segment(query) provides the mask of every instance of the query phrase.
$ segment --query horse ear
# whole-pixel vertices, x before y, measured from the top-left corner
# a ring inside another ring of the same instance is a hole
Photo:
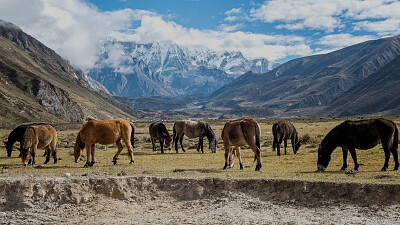
[[[163,132],[162,134],[164,135],[162,136],[169,137],[169,135]]]

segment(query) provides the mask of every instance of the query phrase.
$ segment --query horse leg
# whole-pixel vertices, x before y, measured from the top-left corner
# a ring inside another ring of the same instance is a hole
[[[243,169],[243,165],[240,151],[240,147],[237,147],[236,149],[236,153],[239,160],[240,168],[242,171]]]
[[[164,151],[163,146],[164,142],[163,139],[161,139],[159,140],[161,148],[161,153],[164,154]]]
[[[46,158],[44,164],[47,164],[49,162],[51,153],[50,154],[51,150],[50,152],[50,147],[48,146],[45,147]]]
[[[32,161],[32,165],[33,167],[36,163],[36,153],[37,147],[35,146],[31,148],[31,153]]]
[[[229,150],[228,163],[229,168],[233,168],[234,166],[234,156],[236,148],[237,147],[232,146]]]
[[[200,150],[201,144],[201,136],[199,136],[199,138],[197,148],[197,152],[201,151]]]
[[[348,150],[347,148],[342,148],[343,158],[343,165],[341,169],[341,170],[345,170],[348,166],[347,162]]]
[[[131,161],[130,162],[131,166],[134,162],[133,151],[133,147],[130,141],[131,138],[129,136],[123,135],[122,137],[124,141],[126,146],[127,146],[129,154],[130,154]],[[133,135],[132,133],[131,135]]]
[[[154,138],[151,138],[152,146],[152,151],[155,152],[156,150],[155,143],[153,139]]]
[[[352,148],[349,148],[350,153],[353,159],[355,167],[354,166],[354,170],[358,171],[359,165],[357,161],[357,157],[356,152],[354,147],[350,147]]]
[[[86,154],[87,160],[84,166],[86,168],[92,165],[90,163],[91,148],[91,144],[86,144],[85,149],[86,147]]]
[[[230,150],[229,145],[225,145],[225,164],[223,168],[225,170],[228,166],[228,161]]]
[[[287,155],[287,139],[284,139],[284,145],[285,155]]]
[[[293,134],[293,138],[292,136],[291,140],[292,147],[294,154],[297,154],[295,147],[295,138]]]
[[[179,140],[181,147],[183,152],[186,152],[183,146],[183,138],[184,134],[182,134]]]
[[[56,141],[53,141],[51,144],[50,148],[52,149],[49,151],[49,155],[51,151],[52,157],[53,155],[53,160],[54,164],[57,164],[58,159],[57,156]]]
[[[279,139],[277,143],[277,155],[280,156],[281,155],[280,150],[281,145],[282,141],[282,139]]]
[[[395,164],[394,170],[398,170],[399,166],[398,152],[397,148],[396,148],[392,146],[391,151],[392,152]]]
[[[201,137],[199,141],[200,146],[201,148],[201,152],[204,153],[203,146],[203,137]]]
[[[277,144],[277,140],[274,136],[273,141],[273,151],[275,151]]]
[[[173,140],[175,148],[176,153],[178,153],[178,141],[180,136],[178,134],[174,134],[174,140]]]
[[[385,155],[385,162],[383,168],[382,167],[381,171],[385,171],[387,170],[390,157],[390,151],[387,144],[385,144],[389,142],[388,141],[386,142],[382,141],[382,143]]]
[[[123,148],[121,141],[121,139],[117,140],[116,144],[118,149],[117,153],[114,155],[113,160],[113,164],[116,165],[118,158],[119,155]]]
[[[92,156],[91,166],[92,166],[96,163],[95,158],[95,144],[92,144],[91,149],[91,158]]]
[[[260,150],[254,142],[254,139],[248,138],[246,138],[246,142],[250,145],[250,147],[253,151],[255,154],[255,160],[257,160],[257,164],[255,170],[255,171],[259,171],[260,170],[262,166],[261,159],[261,154]]]

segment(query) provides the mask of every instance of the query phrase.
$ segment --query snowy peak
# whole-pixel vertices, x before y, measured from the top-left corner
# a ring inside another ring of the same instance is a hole
[[[161,41],[144,44],[132,42],[121,42],[112,40],[108,40],[101,43],[102,55],[94,70],[89,74],[92,78],[105,86],[109,91],[115,95],[134,96],[141,95],[145,96],[154,95],[173,96],[178,95],[204,93],[210,93],[241,75],[251,70],[262,73],[268,71],[278,64],[274,62],[271,62],[264,58],[247,60],[240,51],[216,51],[201,47],[193,47],[181,46],[171,41]],[[130,92],[126,90],[120,92],[122,86],[126,86],[129,80],[138,80],[138,74],[142,77],[149,78],[143,88],[150,88],[151,91],[144,90],[140,92],[136,91]],[[114,77],[118,76],[122,78],[120,82],[124,83],[105,84],[110,76]],[[140,70],[137,69],[138,62],[146,66],[140,66]],[[151,87],[156,83],[158,88]],[[113,85],[118,85],[118,88],[112,88]],[[165,90],[159,91],[154,91],[161,88]]]

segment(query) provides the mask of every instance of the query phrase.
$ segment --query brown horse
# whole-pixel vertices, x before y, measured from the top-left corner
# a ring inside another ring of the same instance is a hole
[[[114,166],[116,164],[119,155],[123,148],[121,141],[121,138],[127,147],[131,158],[130,164],[134,163],[133,155],[134,141],[134,126],[129,122],[123,119],[101,120],[89,119],[83,126],[77,135],[74,150],[75,162],[78,163],[82,150],[82,149],[86,147],[87,157],[86,163],[84,167],[92,166],[95,162],[95,144],[99,143],[103,145],[108,145],[113,143],[117,143],[118,150],[113,159]],[[92,161],[89,160],[90,154],[92,158]]]
[[[58,163],[57,162],[57,157],[56,146],[57,134],[55,129],[50,125],[34,125],[27,128],[24,133],[23,137],[21,141],[21,148],[17,148],[20,152],[22,161],[25,166],[31,162],[32,166],[36,164],[36,152],[37,148],[45,148],[47,153],[46,159],[44,165],[48,163],[50,159],[50,154],[52,153],[54,160],[54,164]]]
[[[294,126],[291,122],[287,121],[279,121],[275,123],[274,123],[272,127],[272,133],[274,138],[273,143],[273,150],[274,152],[276,147],[277,149],[277,155],[280,156],[280,146],[283,140],[284,144],[285,156],[287,153],[287,139],[291,139],[291,142],[294,154],[297,154],[299,150],[301,143],[298,138],[298,134]]]
[[[153,148],[153,151],[156,151],[155,142],[155,141],[159,140],[161,148],[161,152],[163,155],[164,151],[163,146],[165,144],[170,150],[172,139],[172,135],[170,135],[166,127],[163,123],[157,122],[153,122],[149,127],[149,132]]]
[[[228,162],[231,158],[233,161],[233,151],[231,147],[235,145],[236,153],[237,157],[238,155],[240,165],[240,169],[243,169],[243,165],[242,160],[240,154],[240,147],[248,144],[255,154],[255,160],[257,160],[257,164],[255,170],[258,171],[260,170],[262,166],[261,162],[260,145],[260,129],[258,123],[254,120],[250,118],[243,118],[235,120],[231,121],[228,121],[223,128],[221,136],[223,140],[225,149],[225,165],[223,169],[226,169],[228,166]]]
[[[178,154],[178,140],[179,140],[182,151],[185,152],[182,142],[183,142],[183,136],[185,135],[189,138],[194,138],[199,137],[198,147],[197,145],[197,151],[201,150],[204,154],[203,147],[203,136],[207,137],[209,144],[209,149],[211,149],[212,153],[216,152],[217,141],[214,133],[212,129],[207,122],[199,121],[181,120],[183,121],[178,121],[174,123],[173,130],[173,141],[175,144],[175,149]]]
[[[359,166],[355,149],[369,149],[375,147],[380,142],[382,144],[385,154],[385,162],[382,171],[387,171],[390,155],[390,151],[393,155],[395,163],[394,170],[398,170],[399,166],[398,153],[398,127],[393,121],[385,119],[370,119],[366,120],[352,121],[348,120],[340,124],[331,130],[322,141],[318,150],[318,159],[317,164],[318,170],[325,170],[330,162],[331,154],[337,146],[341,146],[343,153],[343,165],[341,170],[345,170],[347,167],[347,155],[349,150],[355,165],[354,170],[358,170]]]

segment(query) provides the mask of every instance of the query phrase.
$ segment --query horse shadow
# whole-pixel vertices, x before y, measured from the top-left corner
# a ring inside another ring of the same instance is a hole
[[[220,169],[175,169],[171,171],[175,173],[184,172],[191,172],[208,173],[220,173],[223,171]]]

